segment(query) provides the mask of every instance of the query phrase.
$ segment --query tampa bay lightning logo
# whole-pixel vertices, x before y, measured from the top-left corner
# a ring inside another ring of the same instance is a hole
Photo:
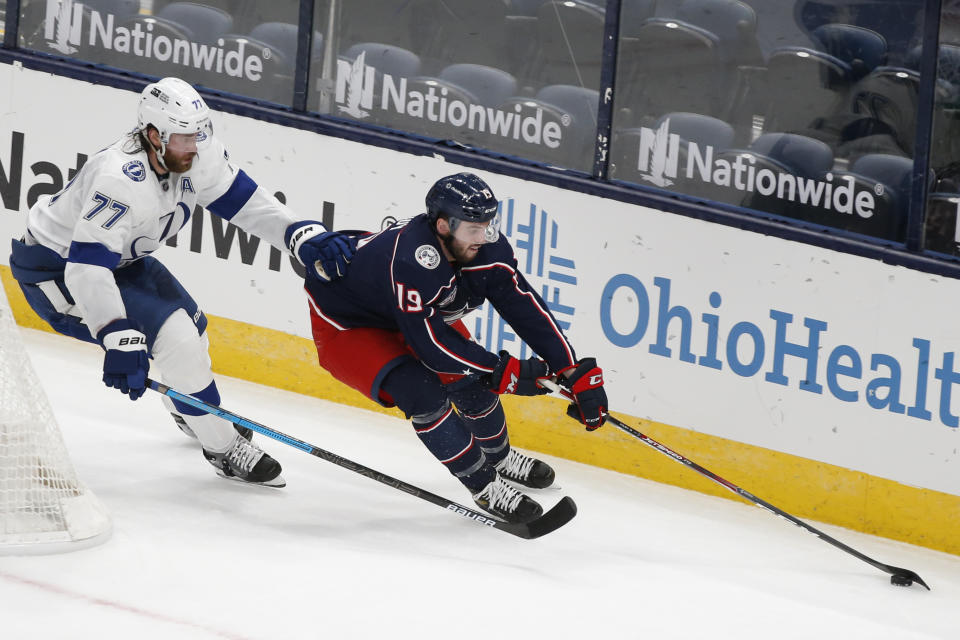
[[[138,160],[134,160],[125,164],[122,169],[123,173],[135,182],[142,182],[145,178],[146,175],[145,168],[142,162]]]

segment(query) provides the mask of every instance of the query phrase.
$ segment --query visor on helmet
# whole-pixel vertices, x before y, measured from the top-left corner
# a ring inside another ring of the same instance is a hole
[[[500,234],[499,229],[501,216],[499,210],[496,215],[488,221],[484,222],[475,222],[467,221],[452,217],[448,219],[451,229],[454,238],[465,244],[483,244],[496,242],[499,238]]]
[[[182,132],[173,132],[169,133],[165,142],[165,146],[172,151],[177,153],[196,152],[209,144],[213,134],[211,121],[207,118],[202,122],[197,125],[199,129],[196,133]]]

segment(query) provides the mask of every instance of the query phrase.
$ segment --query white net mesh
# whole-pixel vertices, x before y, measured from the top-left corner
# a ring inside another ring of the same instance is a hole
[[[111,524],[108,514],[97,498],[78,481],[48,401],[30,362],[11,312],[3,286],[0,282],[0,554],[43,553],[66,551],[99,543],[109,536]]]

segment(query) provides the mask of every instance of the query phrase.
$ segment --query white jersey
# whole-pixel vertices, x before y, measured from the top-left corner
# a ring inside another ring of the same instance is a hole
[[[183,227],[198,204],[276,247],[284,249],[284,232],[295,219],[290,210],[230,162],[223,145],[213,137],[198,152],[189,171],[181,174],[170,173],[162,182],[150,167],[147,152],[140,147],[136,133],[127,135],[90,158],[69,184],[57,194],[41,197],[27,214],[27,244],[43,244],[68,260],[65,272],[65,282],[93,336],[111,321],[127,317],[112,271],[154,252]]]

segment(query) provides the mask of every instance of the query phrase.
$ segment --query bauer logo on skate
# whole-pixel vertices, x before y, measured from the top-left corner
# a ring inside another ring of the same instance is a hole
[[[224,48],[225,41],[222,37],[212,44],[201,43],[161,34],[154,37],[152,21],[136,22],[132,28],[116,25],[122,21],[113,14],[89,8],[85,17],[84,4],[71,0],[47,0],[44,24],[44,40],[51,49],[65,55],[74,55],[83,47],[88,47],[93,51],[110,51],[143,59],[170,63],[170,74],[176,73],[177,65],[257,82],[261,79],[264,65],[263,60],[272,57],[269,49],[263,49],[263,57],[245,52],[247,42],[238,38],[230,48]]]
[[[706,301],[683,300],[669,278],[653,277],[653,291],[632,274],[621,273],[608,279],[600,298],[600,326],[611,344],[624,349],[638,348],[646,337],[646,353],[714,370],[717,375],[734,375],[820,395],[828,393],[841,402],[866,404],[870,408],[926,421],[934,421],[934,413],[945,427],[960,427],[960,417],[951,408],[953,392],[960,381],[960,371],[953,351],[938,352],[930,340],[919,337],[888,346],[896,353],[872,353],[853,344],[834,344],[828,320],[795,316],[792,310],[768,309],[762,318],[726,318],[721,315],[724,297],[717,291],[710,292]],[[804,372],[791,379],[785,369]]]
[[[575,261],[565,256],[565,245],[561,245],[561,227],[550,213],[536,204],[523,202],[515,198],[506,198],[499,202],[501,221],[500,232],[508,238],[514,249],[519,268],[535,291],[541,296],[556,319],[561,329],[569,330],[576,309],[572,301],[576,294],[577,278],[575,274]],[[485,302],[473,316],[473,336],[486,349],[495,353],[506,349],[521,358],[532,356],[533,352],[510,328],[489,303]]]

